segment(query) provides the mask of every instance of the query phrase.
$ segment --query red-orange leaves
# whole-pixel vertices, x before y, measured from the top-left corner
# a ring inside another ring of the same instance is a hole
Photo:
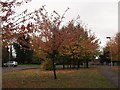
[[[3,8],[4,7],[8,7],[9,6],[7,2],[0,2]]]
[[[23,31],[24,31],[26,27],[23,25],[22,24],[20,29]]]
[[[77,59],[87,58],[85,57],[89,58],[94,56],[97,55],[98,51],[99,53],[98,49],[99,45],[98,47],[98,40],[96,40],[96,37],[90,33],[88,32],[82,27],[78,24],[79,25],[75,25],[75,23],[72,19],[71,23],[70,21],[67,26],[63,28],[64,34],[63,33],[64,39],[64,41],[62,45],[63,45],[63,49],[62,47],[61,50],[60,50],[63,55],[68,55],[72,57],[70,58],[79,58]],[[92,39],[91,37],[92,35]]]
[[[33,25],[28,23],[26,28],[30,33],[32,31],[33,27]]]
[[[7,16],[1,16],[2,21],[7,21]]]
[[[111,54],[113,62],[114,61],[120,60],[120,32],[119,32],[115,34],[117,35],[113,38],[112,36],[111,39],[111,40],[106,43],[105,52],[111,52],[109,54]],[[111,51],[110,50],[111,48]]]

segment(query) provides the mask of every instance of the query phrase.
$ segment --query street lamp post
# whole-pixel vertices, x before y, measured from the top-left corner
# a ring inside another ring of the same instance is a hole
[[[11,55],[11,44],[9,47],[9,61],[10,63]],[[10,65],[7,66],[10,67]]]
[[[110,40],[110,52],[111,64],[111,68],[113,64],[112,63],[112,54],[111,43],[111,37],[105,37]]]

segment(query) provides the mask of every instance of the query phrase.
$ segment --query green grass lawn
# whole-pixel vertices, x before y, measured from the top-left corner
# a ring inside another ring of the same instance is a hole
[[[3,77],[2,80],[3,78],[2,84],[3,88],[114,88],[110,82],[103,76],[101,74],[98,69],[94,68],[90,68],[86,69],[72,70],[57,70],[57,78],[59,79],[55,80],[53,77],[53,72],[51,71],[45,71],[38,69],[25,70],[12,72],[8,73],[3,73]]]
[[[38,64],[19,64],[19,66],[41,66]]]

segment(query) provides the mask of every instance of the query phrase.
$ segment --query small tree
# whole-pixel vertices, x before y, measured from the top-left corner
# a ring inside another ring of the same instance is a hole
[[[45,6],[43,6],[37,10],[34,11],[30,13],[27,13],[27,10],[23,11],[21,14],[17,15],[14,14],[16,14],[12,8],[18,5],[20,5],[25,1],[20,2],[18,2],[15,0],[11,1],[13,2],[0,2],[1,6],[2,4],[2,9],[0,13],[5,13],[5,16],[4,14],[0,16],[1,17],[2,25],[1,27],[3,31],[2,36],[3,36],[3,40],[2,41],[4,45],[9,45],[14,42],[16,41],[17,43],[18,38],[22,37],[24,35],[29,35],[31,36],[29,39],[30,44],[29,44],[23,39],[19,39],[19,43],[21,43],[23,47],[24,46],[30,47],[38,57],[45,59],[48,58],[53,61],[52,62],[54,75],[55,80],[57,77],[56,78],[55,63],[55,59],[59,53],[61,55],[67,54],[65,55],[69,55],[74,58],[82,58],[87,56],[85,55],[89,55],[87,57],[93,56],[94,53],[90,50],[91,46],[93,50],[96,50],[97,46],[97,40],[95,40],[95,37],[88,35],[87,31],[84,31],[84,28],[80,26],[79,25],[75,26],[74,20],[71,20],[67,26],[63,27],[61,25],[63,19],[65,15],[65,14],[69,8],[67,8],[62,16],[61,16],[55,11],[53,11],[52,15],[48,15],[50,14],[46,11]],[[87,44],[89,44],[85,47],[83,47]],[[62,29],[60,28],[61,26],[62,28]],[[28,1],[30,0],[26,0]],[[81,55],[82,53],[82,57]]]
[[[62,44],[60,29],[60,25],[65,14],[68,9],[65,12],[61,17],[56,11],[53,11],[53,15],[49,16],[47,10],[46,12],[45,6],[43,6],[38,10],[36,10],[34,16],[30,18],[34,20],[34,28],[35,32],[39,33],[39,35],[37,35],[33,33],[32,33],[31,37],[32,35],[31,40],[31,48],[33,49],[37,56],[44,58],[46,61],[46,58],[50,58],[48,59],[52,60],[53,67],[54,77],[56,80],[57,76],[56,78],[55,65],[55,58],[56,56],[59,52],[60,45]]]

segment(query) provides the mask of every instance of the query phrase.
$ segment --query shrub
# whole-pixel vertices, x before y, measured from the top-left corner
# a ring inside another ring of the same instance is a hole
[[[41,65],[41,68],[44,70],[52,70],[53,68],[52,60],[48,59],[47,59],[43,61]]]

